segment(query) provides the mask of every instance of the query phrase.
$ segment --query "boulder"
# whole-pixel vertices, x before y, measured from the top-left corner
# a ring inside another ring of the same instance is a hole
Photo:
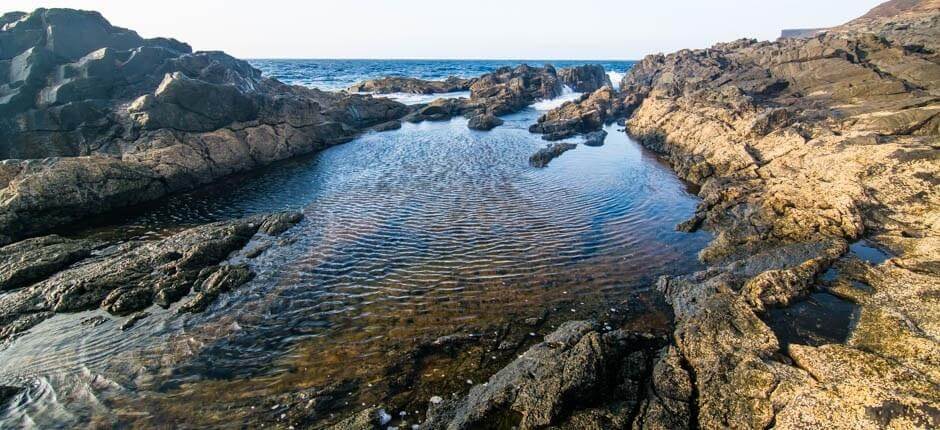
[[[613,88],[613,86],[603,66],[596,64],[591,64],[559,69],[558,76],[562,82],[576,92],[588,93],[593,92],[605,86]]]
[[[541,149],[531,156],[528,163],[533,167],[539,168],[546,167],[550,161],[567,151],[577,147],[577,145],[572,143],[558,142]]]
[[[469,119],[468,128],[475,130],[480,130],[487,131],[503,124],[505,122],[494,115],[488,113],[484,113],[473,116]]]
[[[542,134],[544,140],[559,140],[579,134],[601,130],[605,124],[609,123],[622,116],[625,112],[623,104],[617,93],[609,86],[605,86],[592,93],[584,95],[576,101],[568,102],[546,113],[539,118],[537,123],[529,127],[530,132]]]

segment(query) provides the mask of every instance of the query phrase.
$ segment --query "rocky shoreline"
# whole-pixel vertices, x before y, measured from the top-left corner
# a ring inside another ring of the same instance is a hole
[[[402,121],[442,120],[463,115],[473,129],[487,130],[502,124],[498,116],[523,109],[536,100],[559,96],[564,85],[588,93],[545,114],[529,130],[553,141],[584,135],[596,143],[602,126],[620,120],[629,135],[663,156],[680,176],[699,187],[702,204],[680,230],[709,229],[716,238],[700,255],[706,270],[658,280],[656,287],[671,307],[676,321],[670,337],[589,321],[568,322],[466,394],[431,399],[420,429],[507,428],[932,428],[940,426],[940,249],[938,177],[940,165],[940,8],[935,1],[893,1],[848,24],[805,37],[766,42],[745,40],[644,58],[613,89],[602,68],[515,67],[467,80],[428,81],[393,77],[355,85],[351,91],[436,93],[470,90],[470,99],[443,99],[411,107],[383,98],[289,86],[265,77],[246,63],[218,52],[194,52],[186,45],[170,39],[144,39],[87,11],[41,10],[0,16],[0,96],[0,156],[0,228],[0,303],[0,341],[12,339],[54,314],[101,308],[133,325],[153,304],[196,313],[253,276],[244,261],[279,243],[276,236],[302,220],[299,213],[281,213],[197,226],[163,239],[116,244],[46,235],[20,241],[55,226],[199,186],[227,175],[350,140],[363,131],[399,128]],[[773,312],[799,305],[814,294],[828,294],[853,309],[844,339],[783,335],[800,321],[772,318]],[[336,424],[335,428],[378,428],[389,420],[377,405]],[[314,401],[301,392],[284,424],[315,425],[304,407]],[[532,160],[540,168],[573,144],[560,142]],[[873,259],[864,254],[867,246],[885,257]],[[17,390],[1,387],[0,402]]]
[[[689,231],[706,227],[718,235],[701,256],[709,269],[683,276],[660,279],[657,286],[672,306],[677,324],[670,343],[658,351],[637,408],[617,411],[617,402],[599,408],[557,415],[558,406],[532,405],[528,398],[539,391],[498,391],[519,366],[536,366],[534,386],[558,386],[554,378],[585,392],[604,387],[589,370],[566,377],[566,372],[539,373],[567,359],[532,360],[524,356],[442,412],[432,408],[427,428],[492,428],[505,421],[519,428],[926,428],[940,426],[938,318],[940,286],[937,177],[940,166],[940,66],[939,62],[940,8],[930,2],[891,2],[868,16],[809,38],[762,42],[747,40],[645,58],[626,75],[615,98],[603,90],[545,114],[532,131],[569,136],[597,129],[618,111],[626,121],[627,133],[662,154],[682,177],[701,186],[702,204],[694,217],[678,227]],[[787,328],[767,323],[769,313],[798,303],[819,290],[857,306],[845,339],[818,342],[810,336],[789,340],[783,348],[777,335]],[[551,339],[569,336],[570,326],[546,338],[546,343],[530,350],[535,356],[550,348],[563,355],[571,345]],[[607,357],[605,349],[592,346],[571,369],[595,369],[587,363]],[[870,260],[857,240],[864,238],[884,253],[884,258]],[[572,408],[578,403],[564,393],[546,398]]]

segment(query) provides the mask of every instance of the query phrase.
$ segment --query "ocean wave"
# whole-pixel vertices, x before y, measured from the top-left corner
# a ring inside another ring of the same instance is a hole
[[[552,99],[540,100],[532,105],[533,108],[539,111],[548,111],[558,107],[569,101],[576,101],[583,93],[573,91],[567,84],[563,89],[562,94]]]
[[[607,74],[614,88],[615,89],[619,88],[620,83],[625,75],[625,73],[613,71],[608,71]]]
[[[428,103],[439,98],[470,98],[470,91],[461,91],[457,92],[430,94],[393,93],[385,94],[372,94],[377,97],[386,97],[407,105],[419,104],[424,103]]]

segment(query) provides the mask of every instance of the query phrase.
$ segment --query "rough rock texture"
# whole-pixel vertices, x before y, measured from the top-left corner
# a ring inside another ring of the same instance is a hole
[[[423,94],[434,94],[465,91],[469,90],[472,84],[476,82],[477,78],[472,78],[468,79],[456,77],[449,77],[443,81],[424,80],[415,78],[391,76],[373,80],[369,80],[355,84],[347,89],[351,92],[367,92],[379,94],[400,93]]]
[[[193,52],[188,45],[171,39],[143,39],[133,31],[113,26],[97,13],[63,9],[39,9],[31,13],[8,13],[0,21],[0,160],[0,203],[0,244],[90,215],[151,200],[172,192],[190,189],[224,176],[352,139],[359,130],[400,118],[409,113],[408,107],[391,100],[358,95],[335,94],[287,85],[264,77],[247,63],[220,52]]]
[[[534,167],[541,168],[547,166],[550,161],[567,151],[576,148],[577,144],[562,142],[558,142],[541,149],[531,156],[529,160],[529,164]]]
[[[521,65],[514,68],[505,67],[480,77],[470,88],[471,93],[470,102],[485,106],[485,111],[495,115],[501,115],[515,112],[524,108],[539,99],[551,99],[561,94],[562,84],[553,66],[549,65],[540,68],[526,65]]]
[[[625,114],[624,103],[621,97],[609,86],[605,86],[592,93],[583,95],[579,100],[567,103],[546,113],[539,118],[537,123],[530,126],[529,132],[543,134],[544,140],[559,140],[579,134],[600,130],[604,125]]]
[[[701,186],[703,201],[694,217],[679,228],[689,231],[704,227],[716,233],[715,240],[700,255],[710,268],[694,274],[661,279],[658,286],[674,309],[677,324],[672,344],[656,363],[651,392],[634,424],[646,428],[933,428],[940,425],[940,399],[937,355],[940,350],[940,264],[940,197],[937,192],[940,151],[940,67],[934,46],[940,38],[940,11],[932,1],[897,2],[908,6],[901,12],[879,13],[810,38],[760,42],[743,40],[698,50],[651,56],[636,65],[621,83],[629,133],[664,156],[682,177]],[[791,339],[783,350],[776,332],[761,319],[769,309],[790,306],[817,289],[825,289],[860,306],[845,343],[810,345],[809,340]],[[894,257],[883,261],[867,261],[847,244],[864,236]]]
[[[576,92],[588,93],[593,92],[605,86],[610,87],[614,87],[602,65],[592,64],[560,69],[557,73],[562,82]]]
[[[586,321],[573,321],[564,324],[492,377],[487,383],[474,386],[464,398],[445,400],[438,404],[432,404],[422,428],[452,430],[486,428],[510,428],[527,429],[542,428],[599,429],[622,428],[629,424],[644,394],[643,382],[650,371],[653,349],[662,344],[661,340],[618,330],[605,332]]]
[[[196,294],[180,307],[180,311],[195,312],[203,310],[221,294],[237,287],[250,279],[252,275],[247,266],[228,262],[230,257],[244,250],[250,241],[267,242],[301,220],[300,213],[278,213],[230,221],[217,222],[189,229],[160,240],[130,242],[110,245],[50,236],[31,239],[0,248],[0,255],[4,256],[4,272],[16,275],[7,278],[16,280],[15,289],[0,296],[0,340],[9,339],[57,313],[82,311],[100,307],[114,315],[129,315],[156,304],[165,308],[182,299],[194,290]]]
[[[476,130],[481,130],[488,131],[504,123],[503,120],[489,113],[484,113],[482,114],[478,114],[470,118],[468,122],[468,128]]]

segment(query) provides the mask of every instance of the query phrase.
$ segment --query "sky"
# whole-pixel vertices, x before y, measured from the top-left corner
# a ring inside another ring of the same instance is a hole
[[[781,29],[826,27],[840,24],[865,13],[882,0],[654,0],[408,0],[338,0],[332,1],[238,0],[2,0],[0,11],[28,11],[41,7],[66,7],[99,11],[113,24],[135,30],[144,37],[169,36],[188,43],[196,50],[221,50],[240,58],[379,58],[514,59],[639,59],[648,54],[688,48],[701,48],[743,37],[771,40],[777,38]]]

